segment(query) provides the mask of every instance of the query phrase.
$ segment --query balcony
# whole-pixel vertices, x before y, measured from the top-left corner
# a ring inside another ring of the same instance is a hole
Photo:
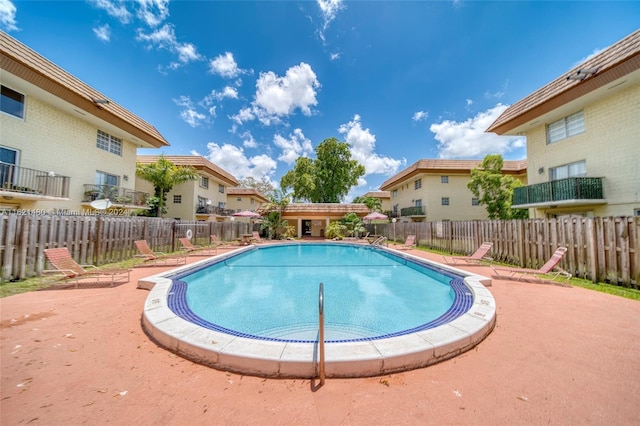
[[[209,206],[196,206],[196,215],[207,215],[228,216],[232,216],[232,214],[236,212],[235,210],[222,208],[223,207]]]
[[[602,204],[607,204],[603,193],[602,178],[598,178],[578,177],[579,178],[569,178],[520,187],[514,189],[512,207],[519,208],[535,208],[567,206],[578,206]]]
[[[19,166],[12,164],[0,162],[0,194],[4,199],[41,200],[68,200],[69,192],[70,177],[58,175],[54,172],[50,171],[42,171]]]
[[[411,207],[401,208],[400,213],[401,216],[426,216],[423,206],[413,206],[415,207]]]
[[[149,195],[148,193],[110,185],[104,185],[84,184],[84,196],[82,202],[87,203],[100,199],[108,199],[115,205],[123,206],[129,208],[148,208],[148,203]]]

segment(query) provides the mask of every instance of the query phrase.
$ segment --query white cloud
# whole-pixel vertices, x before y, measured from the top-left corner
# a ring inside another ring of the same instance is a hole
[[[139,10],[138,8],[137,16],[149,26],[152,27],[156,27],[166,19],[169,15],[169,7],[168,9],[169,0],[137,0]]]
[[[485,133],[486,130],[508,106],[499,104],[494,107],[462,122],[457,122],[449,120],[445,120],[440,123],[435,123],[430,126],[430,131],[435,134],[434,138],[438,141],[439,158],[482,158],[488,154],[503,154],[525,147],[525,137],[501,136],[491,133]]]
[[[342,0],[317,0],[317,3],[320,9],[323,19],[323,23],[322,28],[319,32],[321,38],[324,43],[325,40],[325,32],[329,25],[336,17],[339,11],[346,7]]]
[[[111,30],[108,24],[105,24],[98,27],[93,28],[93,31],[97,38],[105,42],[110,42]]]
[[[270,180],[277,168],[277,162],[268,156],[264,154],[251,157],[246,156],[243,149],[230,144],[226,144],[220,145],[211,141],[207,146],[208,154],[203,156],[215,164],[218,165],[238,179],[242,179],[248,177],[252,177],[259,180],[265,177]],[[200,155],[194,151],[193,155]]]
[[[275,135],[273,141],[276,146],[281,149],[281,154],[277,159],[291,165],[301,156],[306,157],[313,152],[313,147],[311,141],[305,137],[301,129],[297,128],[289,135],[288,139],[278,134]]]
[[[213,90],[204,100],[208,102],[213,102],[213,100],[220,101],[226,98],[238,99],[238,91],[235,87],[227,86],[220,91]]]
[[[381,156],[375,153],[375,146],[376,138],[369,129],[363,129],[360,120],[360,116],[356,114],[352,121],[341,125],[337,131],[345,137],[345,141],[351,145],[351,156],[366,168],[366,174],[382,174],[391,175],[397,172],[400,166],[406,164],[406,159],[398,160],[388,157]]]
[[[241,125],[245,122],[255,119],[255,116],[252,108],[243,108],[236,114],[229,117],[232,120],[239,125]]]
[[[225,78],[235,78],[242,74],[250,73],[249,71],[239,68],[231,52],[227,52],[219,55],[209,62],[209,71],[214,74],[217,74]]]
[[[121,1],[111,0],[90,0],[95,6],[106,11],[108,15],[109,15],[115,18],[123,24],[129,23],[131,19],[131,13],[127,9],[125,5],[126,3]]]
[[[167,23],[161,27],[156,29],[149,33],[144,33],[140,28],[136,38],[138,41],[147,42],[149,48],[165,49],[178,55],[179,63],[171,63],[170,68],[174,69],[181,65],[194,61],[202,59],[201,55],[197,53],[197,49],[193,44],[187,43],[181,43],[177,41],[173,25]]]
[[[412,120],[417,122],[418,121],[426,120],[428,117],[428,112],[422,111],[419,111],[415,112],[412,118]]]
[[[334,53],[331,53],[330,56],[330,60],[333,61],[339,59],[341,56],[342,55],[338,52]]]
[[[197,127],[202,124],[207,122],[207,116],[197,111],[191,99],[187,96],[182,96],[177,99],[173,99],[173,102],[177,105],[182,108],[180,115],[183,120],[192,127]],[[215,107],[214,109],[214,116],[215,114]]]
[[[248,148],[255,148],[259,147],[257,142],[249,131],[246,131],[239,135],[243,140],[243,147]]]
[[[261,73],[256,83],[257,90],[253,104],[254,113],[262,123],[268,125],[272,122],[279,122],[281,117],[291,115],[296,109],[300,109],[303,114],[308,116],[312,114],[311,108],[317,104],[316,95],[316,90],[320,85],[315,73],[309,65],[303,62],[298,65],[289,68],[284,77],[279,77],[272,71]]]
[[[16,18],[16,8],[14,4],[9,0],[0,0],[0,25],[6,32],[18,30]]]

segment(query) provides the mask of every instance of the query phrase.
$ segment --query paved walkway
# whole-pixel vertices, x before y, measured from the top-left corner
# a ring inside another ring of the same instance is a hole
[[[0,424],[90,425],[216,425],[227,424],[294,425],[396,425],[400,424],[469,425],[636,425],[640,423],[640,303],[583,289],[495,280],[490,288],[497,301],[497,324],[491,335],[472,350],[453,359],[422,369],[382,377],[359,379],[330,379],[318,390],[310,380],[271,380],[228,373],[193,363],[160,348],[147,337],[139,324],[147,291],[136,289],[136,280],[167,268],[135,268],[130,283],[114,288],[88,289],[32,292],[0,299]],[[434,259],[439,256],[413,250],[413,254]],[[473,267],[476,272],[490,276],[489,268]]]

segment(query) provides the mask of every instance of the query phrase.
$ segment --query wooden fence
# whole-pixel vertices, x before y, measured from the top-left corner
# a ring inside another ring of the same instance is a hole
[[[457,254],[470,254],[484,241],[494,242],[491,255],[494,259],[525,267],[538,267],[548,259],[559,245],[569,248],[561,266],[576,276],[598,282],[606,282],[640,288],[640,217],[617,217],[587,218],[573,217],[560,219],[540,219],[505,221],[457,221],[367,224],[369,230],[385,236],[391,240],[404,241],[407,235],[415,234],[420,245]],[[146,239],[154,250],[168,252],[178,250],[177,238],[185,236],[190,229],[195,244],[206,245],[209,241],[209,235],[216,234],[221,240],[231,240],[258,227],[245,222],[192,222],[153,218],[94,216],[21,216],[13,214],[0,215],[0,277],[2,281],[22,279],[37,275],[45,268],[44,249],[52,247],[68,247],[77,263],[99,265],[129,259],[136,253],[133,242],[139,239]]]
[[[557,219],[539,219],[504,221],[455,221],[376,224],[377,232],[392,240],[404,241],[407,235],[416,234],[419,245],[451,253],[472,254],[482,242],[493,242],[491,256],[496,260],[524,267],[536,268],[545,263],[559,246],[567,247],[568,251],[561,263],[562,267],[576,276],[596,282],[604,282],[640,288],[640,217],[601,217],[593,218],[572,217]],[[373,233],[373,225],[367,225],[367,229]]]
[[[0,281],[19,280],[39,275],[45,267],[44,249],[66,246],[78,263],[99,265],[116,262],[132,258],[137,252],[134,245],[135,240],[146,239],[154,251],[171,252],[179,249],[180,245],[177,239],[185,236],[190,228],[194,243],[202,245],[209,244],[211,234],[215,234],[222,240],[231,240],[252,230],[250,223],[237,221],[227,223],[207,222],[183,222],[169,219],[134,217],[52,215],[25,215],[5,214],[0,217]]]

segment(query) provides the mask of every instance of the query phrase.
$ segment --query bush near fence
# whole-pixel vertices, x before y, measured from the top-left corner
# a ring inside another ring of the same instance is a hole
[[[484,241],[494,242],[491,255],[494,259],[524,267],[538,267],[548,259],[559,245],[569,248],[561,266],[576,276],[596,282],[608,282],[625,286],[640,287],[640,217],[604,217],[592,218],[570,217],[554,219],[416,222],[366,224],[370,231],[385,236],[390,240],[404,241],[409,234],[416,234],[419,245],[455,254],[470,254]],[[179,249],[177,238],[184,237],[190,229],[195,244],[207,245],[211,234],[216,234],[221,240],[232,240],[243,234],[259,229],[256,225],[245,222],[197,222],[168,219],[134,217],[41,215],[37,216],[4,214],[0,218],[0,265],[2,281],[22,279],[37,275],[45,268],[44,249],[55,247],[68,247],[77,263],[102,265],[132,258],[136,253],[133,242],[139,239],[146,239],[154,250],[168,252]]]

